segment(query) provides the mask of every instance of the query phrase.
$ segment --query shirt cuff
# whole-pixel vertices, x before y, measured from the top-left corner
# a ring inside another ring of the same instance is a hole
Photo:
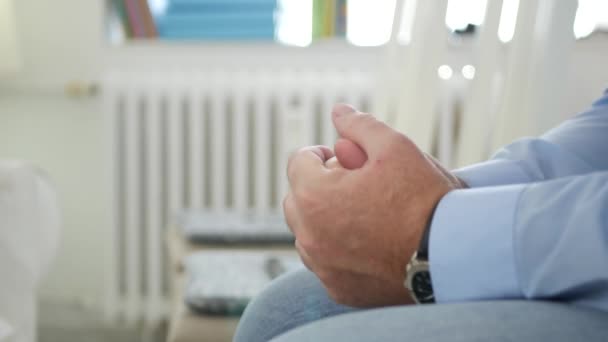
[[[522,294],[518,283],[514,251],[514,220],[517,203],[525,185],[504,186],[450,191],[439,203],[432,220],[429,251],[429,257],[431,277],[437,302],[448,302],[472,300],[521,298]]]
[[[476,164],[452,171],[456,176],[466,182],[468,186],[473,188],[478,187],[482,187],[513,184],[521,184],[529,182],[530,178],[523,170],[516,161],[510,160],[498,159]]]

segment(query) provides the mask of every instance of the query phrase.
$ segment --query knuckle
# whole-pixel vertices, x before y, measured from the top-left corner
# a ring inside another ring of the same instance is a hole
[[[319,239],[315,238],[315,234],[307,230],[298,232],[296,249],[299,253],[307,256],[307,258],[316,263],[326,265],[327,263],[327,254],[322,247]]]
[[[294,242],[294,246],[297,252],[301,255],[305,254],[304,251],[304,250],[301,244],[301,239],[296,238],[296,240]]]
[[[404,149],[408,150],[414,144],[408,137],[400,133],[396,132],[391,132],[387,139],[387,145],[385,149],[384,148],[384,153],[388,156],[394,156],[396,155],[400,156],[405,155]]]
[[[368,113],[359,113],[361,114],[357,114],[356,119],[350,121],[349,128],[353,128],[353,126],[357,126],[366,128],[370,128],[375,127],[378,122],[374,116]]]
[[[285,218],[286,221],[289,227],[293,229],[293,225],[295,222],[296,210],[295,205],[294,205],[292,196],[288,194],[283,200],[282,205]]]
[[[312,271],[314,268],[314,266],[312,262],[304,250],[301,246],[299,242],[301,240],[296,239],[295,244],[294,242],[295,248],[302,262],[306,267],[307,268]]]
[[[309,246],[313,244],[313,242],[309,242],[306,235],[301,234],[296,240],[295,245],[296,250],[299,255],[302,262],[307,268],[315,273],[319,279],[324,278],[328,275],[322,263],[319,262],[319,259],[314,256],[314,253],[311,255]]]
[[[287,215],[294,211],[293,200],[292,196],[289,194],[283,198],[282,203],[283,210],[286,216]]]
[[[295,151],[290,154],[288,158],[286,170],[287,176],[289,181],[292,183],[297,176],[300,168],[305,165],[305,161],[310,153],[315,153],[314,150],[319,147],[311,146],[305,146],[307,147],[302,147]]]
[[[367,113],[361,113],[360,116],[362,124],[364,124],[373,129],[387,129],[388,127],[384,122],[377,119],[374,115]]]
[[[294,179],[296,171],[296,165],[295,161],[298,156],[298,151],[291,153],[289,157],[286,170],[287,176],[290,181]]]
[[[300,189],[293,195],[298,206],[299,207],[308,211],[313,210],[318,207],[319,203],[320,194],[312,189],[308,188]]]
[[[289,229],[294,235],[294,236],[297,235],[300,230],[298,226],[297,225],[297,221],[294,214],[286,214],[285,217],[286,223]]]
[[[412,142],[408,137],[403,134],[396,132],[394,132],[391,136],[390,138],[391,146],[402,148],[405,146],[408,146],[412,144]]]
[[[310,233],[304,233],[299,236],[298,236],[296,248],[297,248],[299,252],[302,252],[312,258],[317,255],[316,254],[316,242]]]

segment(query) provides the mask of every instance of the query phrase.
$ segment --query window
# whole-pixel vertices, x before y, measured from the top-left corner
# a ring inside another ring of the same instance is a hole
[[[574,26],[574,34],[577,39],[587,37],[596,30],[608,30],[608,1],[604,0],[579,0],[579,5],[575,19]]]
[[[234,4],[223,5],[221,1],[198,0],[148,0],[150,11],[155,19],[157,27],[163,25],[163,17],[171,8],[181,6],[186,9],[178,13],[178,17],[164,22],[170,29],[179,28],[180,32],[204,32],[217,29],[218,24],[224,24],[225,28],[234,29],[238,32],[251,33],[251,28],[243,27],[240,32],[234,26],[248,21],[256,28],[265,27],[264,39],[274,39],[287,45],[306,46],[312,43],[318,33],[319,13],[317,9],[327,6],[332,11],[328,19],[324,17],[321,22],[330,21],[334,28],[340,27],[324,37],[333,37],[335,31],[336,39],[345,39],[355,46],[376,46],[385,44],[390,38],[397,0],[330,0],[275,0],[259,1],[260,6],[264,6],[263,18],[234,18],[234,13],[227,15],[236,24],[221,22],[222,9],[217,15],[206,11],[213,6],[226,9]],[[447,28],[454,32],[465,32],[472,28],[483,24],[488,0],[448,0],[445,22]],[[580,0],[573,29],[576,38],[582,38],[599,29],[608,29],[608,0]],[[499,39],[503,42],[509,42],[513,37],[520,0],[504,0],[498,32]],[[398,0],[405,1],[398,39],[403,43],[409,42],[410,31],[417,0]],[[249,11],[236,8],[243,15],[254,15]],[[233,39],[246,38],[237,34],[226,36]],[[161,38],[184,38],[179,35],[172,37],[161,35]],[[220,31],[215,39],[223,39]],[[129,20],[128,16],[123,13],[123,20]],[[209,24],[204,20],[199,18],[208,18]],[[117,2],[128,0],[107,0]],[[123,24],[127,28],[129,23]],[[341,12],[345,5],[346,10]],[[261,19],[265,20],[262,26]]]

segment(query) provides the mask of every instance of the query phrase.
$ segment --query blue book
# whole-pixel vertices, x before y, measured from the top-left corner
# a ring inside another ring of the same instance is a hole
[[[243,11],[250,10],[256,10],[275,11],[277,7],[277,0],[170,0],[167,8],[167,12],[172,13],[182,12],[203,11],[207,12],[212,11],[239,10]]]
[[[253,5],[257,4],[261,4],[263,5],[272,3],[276,4],[278,0],[169,0],[169,5],[199,4],[206,5],[240,5],[247,4],[245,5],[253,4]]]
[[[244,30],[251,29],[270,30],[274,31],[275,26],[273,13],[264,11],[227,11],[229,12],[209,13],[197,13],[167,14],[157,17],[156,23],[159,32],[165,32],[169,30],[209,30],[214,31],[229,29]]]
[[[164,39],[187,40],[265,40],[273,40],[275,37],[274,29],[260,29],[238,30],[237,29],[231,30],[214,30],[192,29],[175,29],[173,30],[159,31],[159,36]]]

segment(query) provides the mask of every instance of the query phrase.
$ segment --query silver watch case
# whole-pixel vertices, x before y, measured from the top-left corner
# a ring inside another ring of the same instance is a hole
[[[420,302],[416,295],[416,294],[413,288],[413,281],[414,275],[420,272],[429,272],[429,262],[426,260],[420,260],[417,256],[417,251],[412,256],[409,262],[406,267],[406,277],[404,283],[404,285],[408,290],[412,299],[417,303],[415,304],[420,304]]]

